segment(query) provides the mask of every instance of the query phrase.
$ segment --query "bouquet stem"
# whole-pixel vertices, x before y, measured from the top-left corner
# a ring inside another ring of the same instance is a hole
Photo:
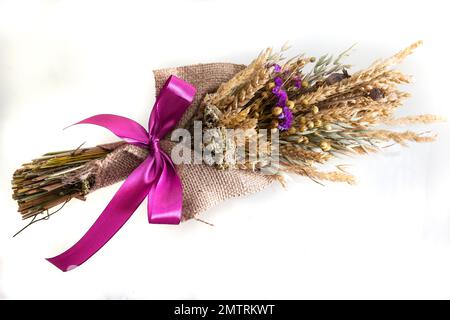
[[[22,164],[22,167],[14,172],[12,181],[13,195],[13,199],[17,200],[19,206],[18,210],[21,214],[23,219],[28,219],[66,202],[74,198],[85,200],[85,196],[89,191],[89,186],[93,184],[94,176],[90,176],[82,181],[75,179],[70,183],[70,177],[79,170],[84,168],[91,161],[103,158],[115,148],[109,147],[114,144],[110,144],[87,148],[81,148],[81,146],[76,149],[63,151],[46,153],[41,157],[33,160],[29,163]]]

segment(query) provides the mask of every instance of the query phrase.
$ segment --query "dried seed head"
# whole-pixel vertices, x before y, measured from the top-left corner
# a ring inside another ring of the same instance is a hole
[[[322,122],[320,119],[318,119],[314,121],[315,128],[316,127],[321,127],[323,123]]]
[[[273,81],[268,84],[268,89],[270,90],[274,88],[275,87],[275,83]]]
[[[272,120],[271,123],[271,128],[277,128],[279,123],[278,122],[277,120]]]
[[[283,109],[281,107],[277,106],[278,107],[274,107],[272,110],[272,115],[277,116],[279,116],[283,111]]]
[[[377,101],[383,98],[384,96],[384,95],[383,91],[377,88],[374,88],[370,91],[369,96],[369,97],[376,101]]]
[[[311,110],[313,114],[317,114],[319,112],[319,108],[317,106],[313,106]]]
[[[305,108],[308,106],[308,101],[302,98],[299,98],[298,101],[299,105],[300,105]]]
[[[321,141],[320,144],[321,149],[324,151],[329,151],[331,149],[331,145],[326,141]]]
[[[290,133],[291,135],[296,133],[296,131],[297,131],[295,127],[292,127],[287,131],[289,135]]]
[[[302,124],[306,124],[307,120],[306,117],[302,116],[301,118],[300,116],[300,123]]]
[[[309,129],[313,129],[314,127],[314,122],[313,121],[309,121],[307,122],[307,126]]]
[[[303,132],[307,131],[308,127],[305,125],[301,125],[299,129],[302,133]]]
[[[332,130],[332,126],[330,124],[326,124],[324,127],[325,130],[327,131],[331,131]]]
[[[293,101],[289,100],[286,102],[287,107],[292,110],[294,108],[295,104]]]
[[[332,73],[327,77],[325,81],[327,85],[332,85],[345,79],[348,77],[345,73]]]
[[[304,88],[308,88],[309,86],[309,82],[305,80],[303,80],[301,86]]]

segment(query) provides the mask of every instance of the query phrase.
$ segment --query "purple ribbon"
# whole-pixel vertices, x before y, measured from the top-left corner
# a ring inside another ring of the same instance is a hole
[[[126,222],[148,195],[148,215],[149,223],[166,224],[179,224],[181,220],[182,208],[182,185],[170,156],[163,152],[160,147],[159,141],[173,129],[193,100],[196,90],[193,86],[172,75],[166,82],[161,90],[150,115],[148,132],[138,123],[130,119],[116,115],[106,114],[96,115],[81,121],[76,124],[95,124],[106,128],[128,143],[148,148],[150,154],[128,177],[92,226],[78,242],[62,254],[47,260],[63,271],[69,271],[79,266],[87,260],[106,244]]]

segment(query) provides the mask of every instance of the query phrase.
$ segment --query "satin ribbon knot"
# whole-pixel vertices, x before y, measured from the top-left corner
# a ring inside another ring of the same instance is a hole
[[[155,153],[160,151],[160,140],[158,138],[154,138],[150,137],[150,142],[148,146],[149,152],[151,153]]]
[[[196,90],[193,86],[174,76],[170,76],[160,91],[150,116],[148,127],[148,131],[138,123],[125,117],[109,114],[94,115],[75,124],[92,124],[104,127],[128,143],[149,149],[149,155],[128,177],[92,226],[78,242],[62,254],[47,260],[63,271],[68,271],[82,264],[98,251],[101,247],[107,243],[126,222],[144,200],[148,198],[147,210],[149,223],[164,224],[179,224],[181,220],[182,208],[182,185],[170,156],[161,149],[160,140],[173,130],[180,119],[193,100]]]

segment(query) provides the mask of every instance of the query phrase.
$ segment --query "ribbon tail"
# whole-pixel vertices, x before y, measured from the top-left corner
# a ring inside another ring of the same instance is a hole
[[[63,253],[47,260],[63,271],[69,271],[79,266],[86,261],[107,243],[127,221],[145,198],[155,180],[154,159],[149,157],[137,168],[136,168],[122,185],[96,221],[81,239],[69,249]]]
[[[83,124],[91,124],[103,127],[109,130],[117,136],[129,143],[142,146],[146,146],[148,144],[149,140],[148,134],[144,127],[135,121],[131,119],[121,116],[110,114],[99,114],[85,119],[81,121],[74,124],[74,125]]]
[[[182,190],[182,183],[170,158],[162,150],[160,153],[160,159],[162,163],[162,167],[161,174],[157,183],[154,184],[149,192],[148,203],[148,213],[149,223],[160,224],[180,224],[182,213],[182,201],[183,197]]]

